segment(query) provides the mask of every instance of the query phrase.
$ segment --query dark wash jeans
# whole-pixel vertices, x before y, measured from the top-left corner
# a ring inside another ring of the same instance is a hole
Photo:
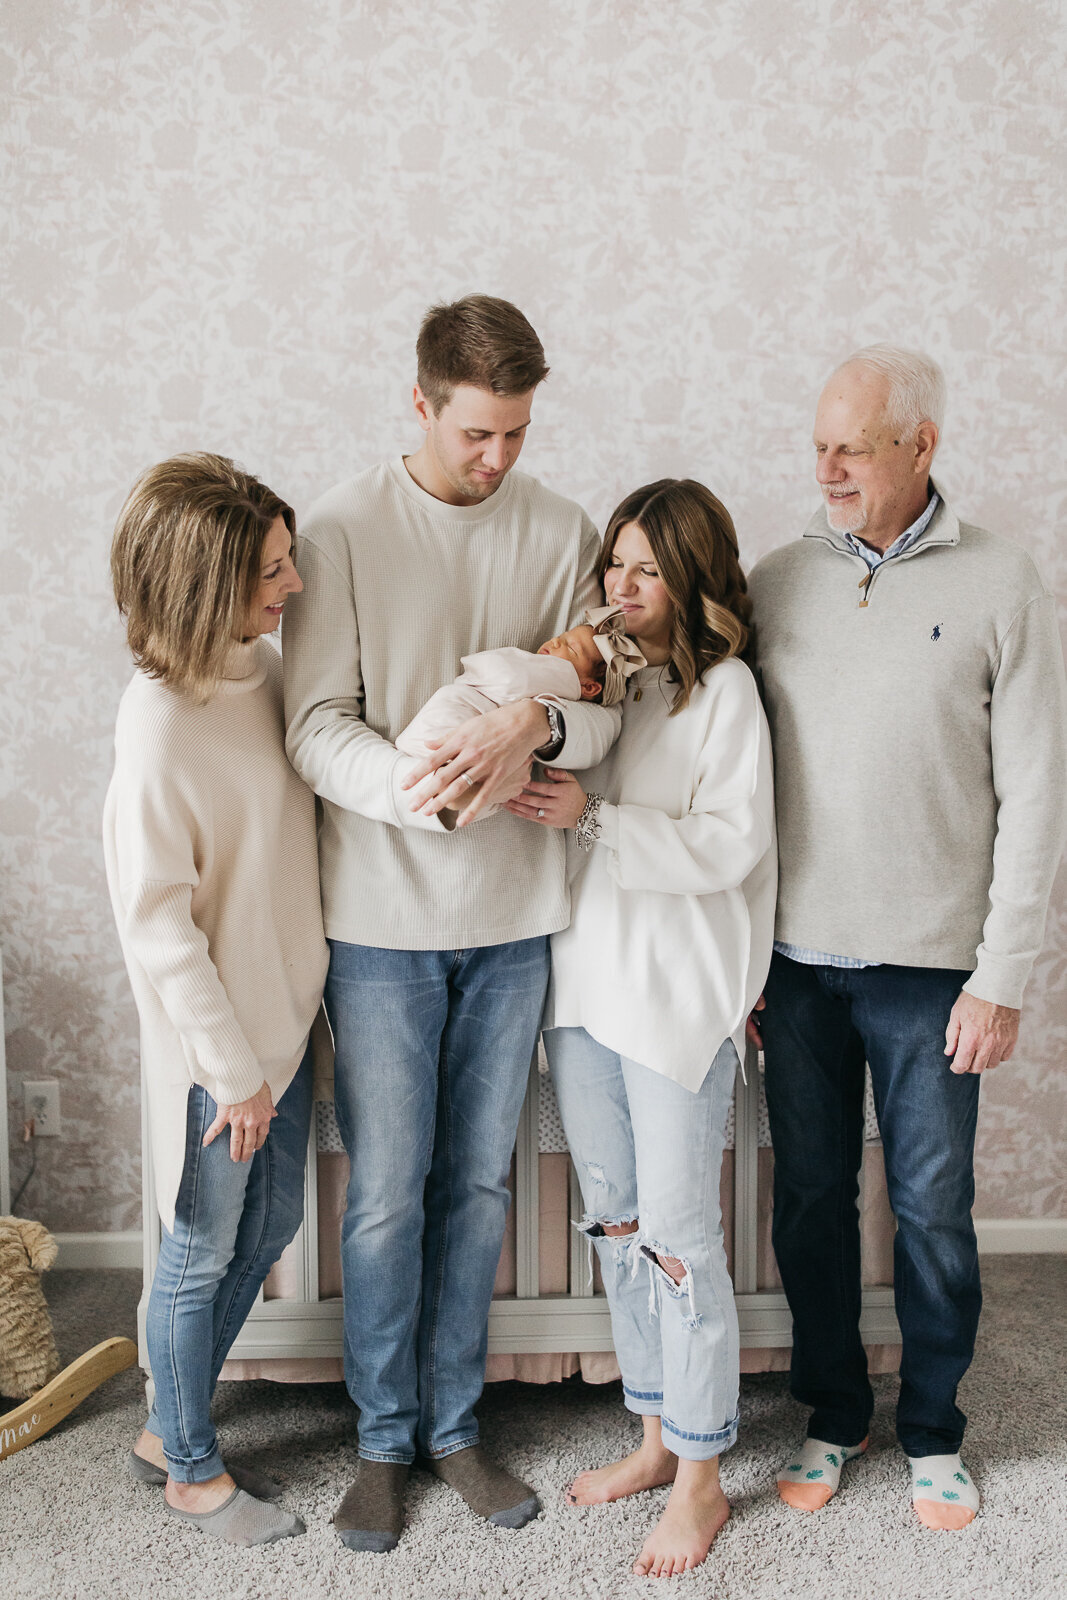
[[[766,1090],[775,1162],[773,1243],[794,1323],[791,1388],[796,1399],[813,1407],[809,1436],[853,1446],[866,1436],[874,1402],[858,1327],[861,1299],[858,1175],[862,1157],[864,1062],[869,1062],[884,1151],[888,1193],[898,1226],[894,1250],[894,1290],[903,1342],[897,1420],[899,1442],[909,1456],[953,1453],[959,1449],[967,1419],[956,1404],[957,1387],[972,1359],[981,1303],[977,1246],[971,1216],[974,1195],[973,1156],[980,1077],[954,1074],[943,1051],[949,1013],[969,972],[888,965],[856,969],[804,965],[775,952],[765,989],[766,1009],[761,1015],[766,1067]]]

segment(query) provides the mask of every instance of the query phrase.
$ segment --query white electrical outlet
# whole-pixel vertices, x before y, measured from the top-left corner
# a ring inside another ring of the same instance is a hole
[[[24,1115],[27,1121],[33,1120],[35,1137],[57,1136],[61,1135],[60,1100],[60,1087],[57,1081],[34,1081],[24,1080]]]

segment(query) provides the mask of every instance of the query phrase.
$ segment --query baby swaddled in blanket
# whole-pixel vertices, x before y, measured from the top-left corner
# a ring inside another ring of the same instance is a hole
[[[534,698],[558,703],[586,699],[610,706],[622,701],[629,677],[646,664],[638,646],[624,631],[622,611],[615,605],[586,610],[586,621],[545,642],[536,653],[508,646],[461,657],[463,670],[452,683],[438,689],[395,740],[396,748],[409,755],[422,758],[433,752],[429,741],[440,741],[464,721],[506,703]],[[489,807],[480,815],[491,816],[499,807]]]

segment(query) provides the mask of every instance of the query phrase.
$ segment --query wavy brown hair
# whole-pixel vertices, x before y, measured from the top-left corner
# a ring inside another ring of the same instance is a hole
[[[702,483],[687,479],[662,479],[635,490],[616,507],[606,528],[597,570],[602,585],[620,529],[630,523],[638,525],[647,538],[662,582],[675,609],[670,638],[670,678],[680,686],[669,715],[675,715],[687,705],[693,688],[714,666],[735,655],[745,659],[749,648],[752,605],[740,561],[736,531],[727,509]]]
[[[295,514],[274,492],[226,458],[207,453],[177,455],[147,470],[136,482],[118,517],[111,550],[111,573],[117,605],[126,622],[128,645],[138,668],[202,704],[217,687],[234,644],[246,631],[248,611],[260,574],[263,543],[279,515],[295,537]]]

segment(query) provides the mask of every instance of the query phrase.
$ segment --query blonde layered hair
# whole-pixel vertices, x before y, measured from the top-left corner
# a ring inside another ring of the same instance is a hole
[[[669,645],[671,679],[680,685],[670,715],[678,714],[688,703],[694,686],[716,665],[734,655],[744,658],[748,650],[752,607],[739,558],[738,541],[730,513],[703,484],[693,480],[663,479],[635,490],[620,503],[608,521],[597,571],[602,585],[619,531],[628,524],[637,524],[648,540],[662,583],[675,609]]]
[[[148,675],[202,703],[216,690],[234,645],[246,632],[248,613],[259,578],[264,539],[279,515],[295,536],[295,518],[292,509],[260,481],[223,457],[206,452],[178,455],[150,468],[137,480],[119,515],[111,548],[111,571],[116,603],[126,622],[128,643],[136,665]]]

